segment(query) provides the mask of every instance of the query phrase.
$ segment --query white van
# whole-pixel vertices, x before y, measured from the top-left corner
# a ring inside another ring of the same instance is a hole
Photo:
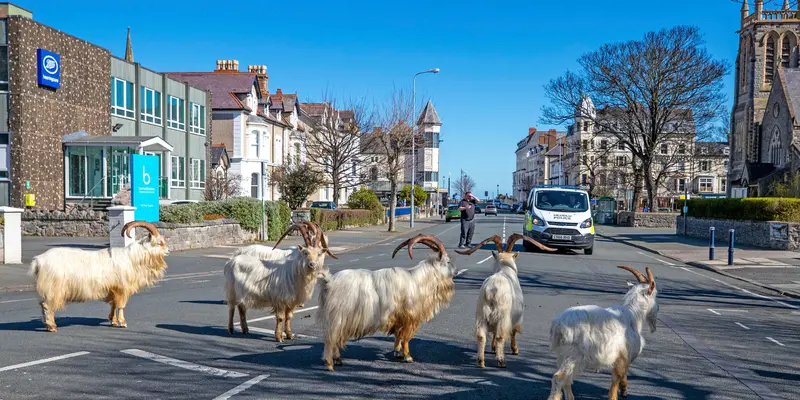
[[[531,191],[526,204],[526,216],[523,231],[524,235],[536,240],[550,247],[557,248],[583,249],[585,254],[593,254],[593,249],[595,232],[588,193],[577,186],[538,185]],[[524,241],[526,250],[531,250],[528,243]]]

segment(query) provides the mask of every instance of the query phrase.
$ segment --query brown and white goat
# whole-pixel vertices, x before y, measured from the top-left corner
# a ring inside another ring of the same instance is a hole
[[[448,305],[454,293],[454,278],[457,274],[453,263],[442,242],[432,235],[420,234],[403,242],[393,251],[392,258],[403,247],[408,246],[409,255],[413,260],[412,247],[417,243],[422,243],[436,252],[411,269],[395,267],[376,270],[343,270],[332,276],[325,276],[320,292],[317,322],[323,327],[325,344],[323,359],[329,370],[334,371],[334,364],[342,365],[340,350],[350,338],[358,339],[380,331],[396,336],[394,348],[395,356],[407,362],[414,362],[408,350],[409,342],[422,324],[432,319],[440,309]]]
[[[494,235],[468,250],[463,251],[455,250],[459,254],[470,255],[489,242],[495,242],[497,251],[491,251],[494,259],[494,274],[485,279],[479,293],[476,310],[477,365],[483,369],[485,365],[484,356],[487,334],[491,333],[493,337],[491,345],[500,368],[506,368],[504,349],[505,340],[510,337],[512,354],[519,355],[516,337],[521,331],[523,316],[524,301],[522,289],[519,281],[516,260],[520,253],[512,251],[514,245],[520,238],[546,251],[556,251],[532,239],[519,234],[513,234],[508,239],[504,250],[500,236]]]
[[[111,310],[109,317],[113,326],[127,327],[124,310],[129,297],[144,288],[151,286],[162,278],[167,268],[164,258],[169,252],[166,242],[153,224],[143,221],[133,221],[123,225],[122,234],[131,237],[130,231],[136,227],[142,227],[148,230],[149,235],[126,247],[97,250],[88,250],[60,247],[51,249],[35,257],[32,262],[29,273],[35,280],[35,286],[40,298],[43,322],[48,331],[56,332],[54,312],[63,309],[67,303],[76,303],[103,299],[110,304]]]
[[[275,339],[282,343],[284,339],[284,331],[287,339],[295,339],[291,329],[291,321],[295,307],[306,302],[313,294],[313,289],[317,278],[328,273],[324,265],[325,255],[329,254],[336,258],[328,248],[327,241],[318,226],[314,226],[315,240],[310,239],[306,223],[291,225],[275,246],[291,231],[296,229],[300,231],[307,247],[299,245],[295,256],[272,260],[263,260],[248,254],[240,254],[233,257],[226,264],[224,269],[226,298],[229,309],[228,316],[228,333],[233,334],[233,319],[236,308],[239,312],[241,329],[245,335],[249,332],[246,315],[247,308],[271,308],[276,318]]]

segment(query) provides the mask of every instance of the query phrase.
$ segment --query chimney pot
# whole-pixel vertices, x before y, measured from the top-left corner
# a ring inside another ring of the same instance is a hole
[[[239,67],[239,63],[238,60],[233,60],[233,70],[238,71]]]
[[[534,127],[531,127],[529,129],[529,133],[527,134],[531,135],[533,134],[538,130]]]
[[[216,60],[216,70],[220,70],[222,67],[222,60]]]
[[[277,89],[276,94],[278,95],[282,95],[282,89],[278,88],[280,89]]]

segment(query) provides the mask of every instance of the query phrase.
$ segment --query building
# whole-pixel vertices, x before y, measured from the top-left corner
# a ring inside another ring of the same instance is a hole
[[[440,136],[442,123],[430,99],[423,109],[417,121],[416,126],[418,134],[422,137],[422,146],[416,148],[416,153],[414,158],[416,162],[415,171],[415,184],[421,186],[424,191],[429,194],[424,207],[428,209],[437,204],[437,195],[439,188],[439,176],[440,164],[439,160]],[[410,177],[411,173],[409,168],[405,176]]]
[[[730,149],[727,142],[696,142],[694,146],[694,157],[693,164],[690,168],[691,187],[690,192],[701,197],[722,197],[726,196],[727,189]],[[679,193],[684,192],[685,178],[676,179],[676,186],[675,191]]]
[[[557,142],[557,138],[564,137],[567,132],[562,132],[551,129],[547,131],[540,131],[533,127],[528,129],[528,135],[517,143],[517,148],[515,152],[516,158],[516,168],[512,177],[514,197],[521,200],[526,199],[531,189],[536,185],[549,183],[550,179],[549,168],[549,163],[546,161],[545,154],[556,146]]]
[[[8,3],[1,3],[0,8],[0,73],[9,75],[0,77],[0,185],[0,204],[24,207],[26,194],[35,195],[35,208],[61,210],[74,203],[91,204],[97,208],[105,208],[130,180],[129,155],[135,153],[161,156],[160,182],[164,182],[172,176],[168,160],[178,157],[184,160],[192,173],[185,174],[183,187],[161,186],[161,199],[202,199],[210,129],[205,124],[209,116],[202,111],[209,105],[209,93],[165,77],[134,62],[128,35],[126,60],[113,57],[110,51],[37,22],[33,18],[32,13]]]
[[[230,166],[228,172],[239,178],[240,195],[266,200],[279,200],[280,194],[275,186],[270,183],[269,177],[273,169],[283,164],[288,150],[287,143],[292,128],[282,116],[270,111],[271,101],[268,90],[268,77],[265,65],[250,65],[247,72],[240,72],[238,60],[217,60],[215,69],[211,72],[168,72],[170,78],[207,90],[212,93],[211,110],[211,119],[214,132],[213,142],[225,145],[230,157]]]
[[[736,64],[736,81],[732,114],[732,130],[729,140],[731,146],[728,194],[734,197],[757,196],[767,195],[769,184],[776,179],[783,179],[795,173],[800,164],[796,161],[800,155],[799,143],[795,131],[795,122],[791,119],[796,116],[793,100],[800,90],[797,81],[798,55],[798,36],[800,32],[800,10],[789,8],[789,2],[785,1],[781,10],[764,10],[764,0],[754,0],[755,12],[751,14],[748,2],[743,2],[741,12],[741,28],[738,32],[740,44]]]

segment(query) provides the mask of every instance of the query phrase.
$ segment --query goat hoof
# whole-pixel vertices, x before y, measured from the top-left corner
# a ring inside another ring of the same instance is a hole
[[[294,334],[289,332],[287,332],[285,336],[286,336],[286,339],[293,340],[296,338]]]
[[[404,355],[399,351],[394,351],[394,355],[396,359],[403,359],[404,357]]]
[[[341,358],[337,358],[333,360],[334,364],[334,365],[338,366],[342,366],[343,364],[343,362]]]
[[[485,363],[484,360],[478,360],[477,364],[479,368],[483,368],[485,367]]]
[[[507,367],[506,362],[504,359],[502,360],[498,360],[498,367],[501,368],[505,368]]]
[[[55,326],[46,326],[46,330],[49,332],[56,332],[57,330]]]
[[[512,354],[515,355],[519,355],[519,350],[518,348],[516,349],[512,349]]]
[[[411,356],[407,356],[403,358],[403,362],[406,363],[413,363],[414,361],[412,357]]]

